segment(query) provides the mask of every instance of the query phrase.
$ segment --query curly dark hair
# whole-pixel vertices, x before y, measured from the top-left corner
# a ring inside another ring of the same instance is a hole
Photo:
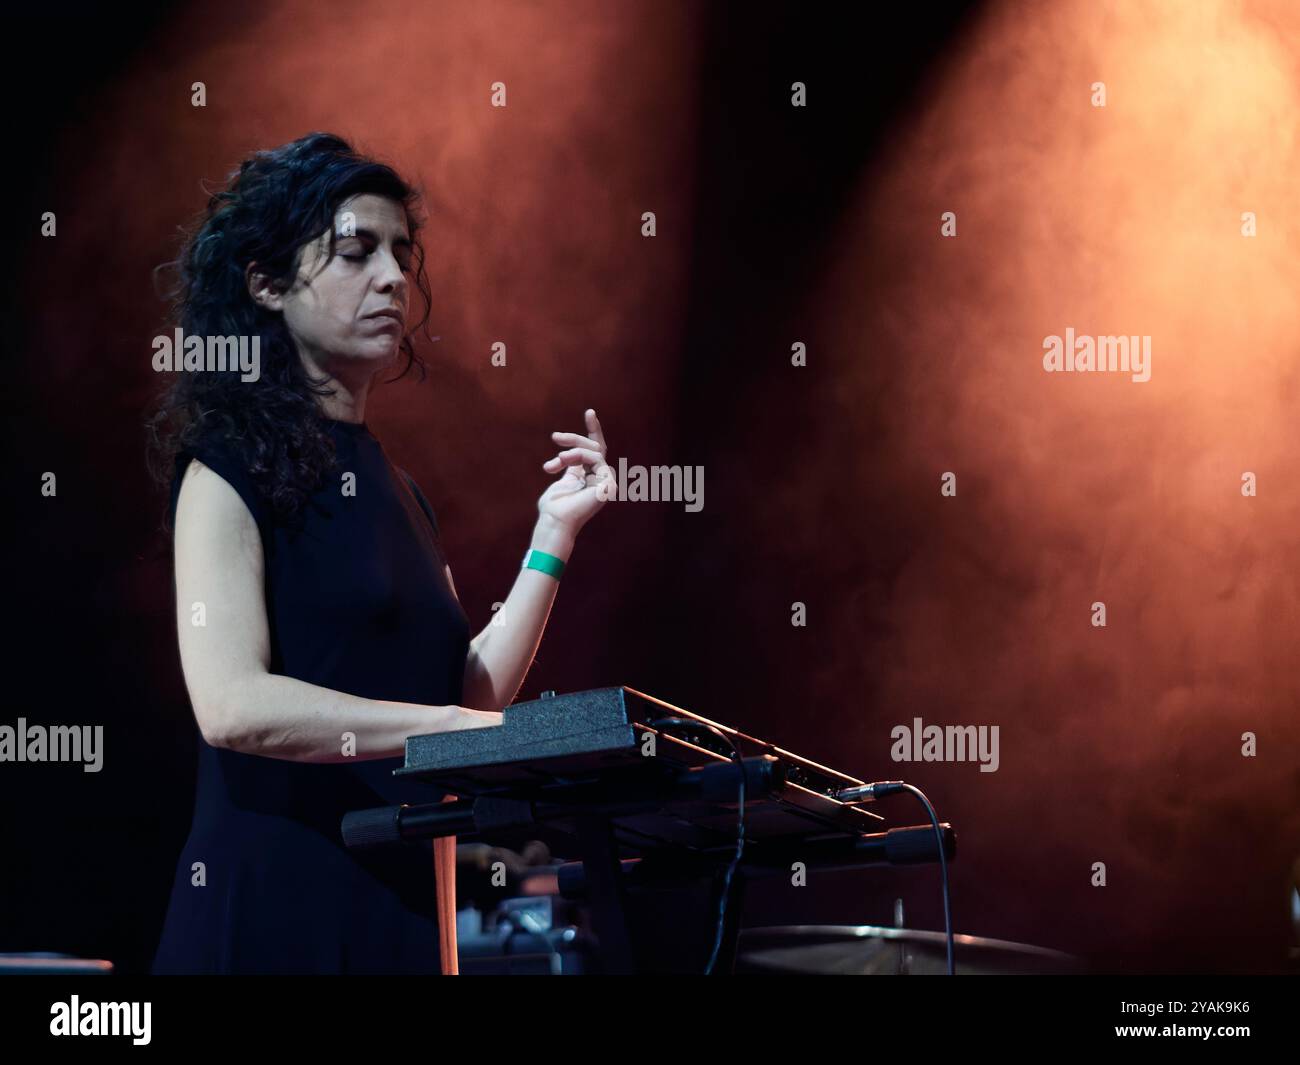
[[[281,313],[261,308],[248,293],[245,271],[250,263],[285,287],[295,279],[302,247],[329,233],[329,259],[335,256],[334,219],[339,206],[353,195],[374,194],[399,202],[406,212],[412,243],[412,274],[424,305],[416,329],[426,330],[432,301],[418,232],[423,223],[420,193],[387,165],[358,153],[341,136],[315,131],[299,139],[247,157],[185,233],[179,259],[166,265],[179,274],[170,289],[172,326],[179,326],[186,336],[260,336],[261,374],[255,382],[241,381],[239,367],[221,371],[181,371],[147,420],[149,469],[161,486],[171,483],[177,454],[217,435],[233,448],[275,514],[291,521],[300,516],[304,504],[335,463],[334,448],[318,396],[329,394],[328,385],[309,379]],[[404,363],[393,381],[417,367],[422,380],[425,370],[407,331],[399,344]]]

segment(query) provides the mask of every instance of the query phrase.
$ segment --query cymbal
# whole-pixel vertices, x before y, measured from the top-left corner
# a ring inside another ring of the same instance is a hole
[[[739,934],[735,973],[761,974],[923,975],[947,973],[946,938],[943,932],[864,925],[795,925],[744,929]],[[1061,974],[1083,972],[1082,960],[1056,950],[991,938],[954,934],[954,957],[957,974]]]

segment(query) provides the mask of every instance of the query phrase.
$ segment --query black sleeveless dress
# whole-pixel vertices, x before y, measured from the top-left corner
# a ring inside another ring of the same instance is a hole
[[[391,777],[401,758],[324,764],[301,763],[213,748],[200,737],[193,825],[179,858],[153,973],[439,973],[435,885],[431,842],[354,853],[342,844],[339,822],[346,811],[406,802],[437,802],[440,790]],[[302,522],[292,530],[276,520],[232,450],[217,441],[178,457],[171,499],[173,515],[185,466],[193,454],[235,488],[258,523],[266,556],[265,585],[273,672],[362,697],[430,705],[459,704],[469,639],[469,622],[447,582],[435,514],[412,479],[391,463],[367,426],[330,421],[340,467],[311,499]],[[355,495],[341,491],[346,474],[355,474]]]

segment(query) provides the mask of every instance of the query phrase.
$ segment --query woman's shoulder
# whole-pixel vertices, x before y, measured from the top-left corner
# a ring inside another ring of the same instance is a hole
[[[187,472],[194,461],[218,476],[233,488],[253,516],[264,536],[272,523],[270,510],[249,470],[248,463],[241,451],[229,438],[220,433],[211,432],[178,448],[176,456],[171,488],[170,515],[174,523],[181,487]]]
[[[435,539],[441,538],[438,523],[433,508],[415,480],[404,468],[394,465],[393,467],[397,472],[403,482],[409,490],[431,526]]]

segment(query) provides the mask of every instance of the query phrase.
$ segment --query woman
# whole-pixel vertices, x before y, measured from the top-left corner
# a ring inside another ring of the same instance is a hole
[[[176,323],[187,337],[242,337],[261,357],[257,370],[204,368],[182,373],[151,424],[154,471],[170,476],[178,631],[183,672],[201,738],[194,822],[181,854],[153,972],[439,972],[434,866],[430,846],[353,853],[340,842],[340,819],[348,810],[442,798],[440,791],[392,778],[409,735],[497,725],[521,685],[542,635],[562,569],[580,529],[611,494],[604,439],[594,411],[587,410],[585,433],[553,433],[559,452],[542,467],[559,478],[542,494],[529,554],[502,608],[507,624],[489,626],[472,639],[442,550],[434,511],[411,477],[392,464],[365,419],[375,374],[402,359],[402,375],[417,361],[406,327],[412,286],[421,294],[425,324],[430,304],[413,189],[391,169],[358,154],[336,136],[317,133],[247,159],[211,202],[180,255]]]

